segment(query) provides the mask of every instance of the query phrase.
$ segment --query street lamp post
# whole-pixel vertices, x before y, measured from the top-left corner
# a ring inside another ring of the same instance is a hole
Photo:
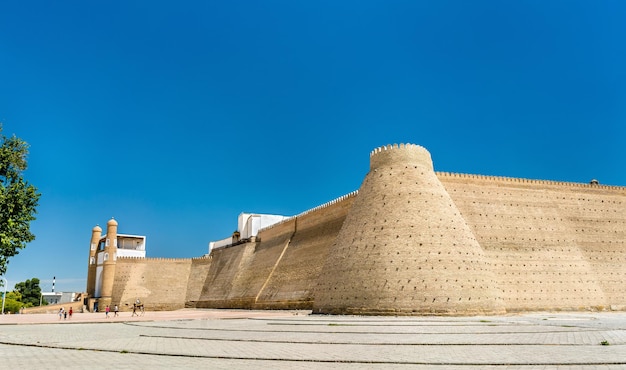
[[[8,282],[6,278],[2,277],[2,280],[4,280],[4,293],[2,299],[2,311],[1,311],[4,316],[4,311],[6,295]]]

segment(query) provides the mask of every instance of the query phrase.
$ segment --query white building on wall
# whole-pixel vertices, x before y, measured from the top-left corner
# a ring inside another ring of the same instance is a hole
[[[146,238],[147,237],[143,236],[124,234],[117,234],[117,257],[139,257],[144,258],[146,255]]]
[[[291,216],[245,213],[241,213],[238,217],[238,227],[236,233],[238,234],[221,240],[210,242],[208,253],[210,254],[211,250],[228,246],[233,244],[240,240],[244,240],[256,237],[259,231],[260,230],[290,218]]]
[[[287,216],[277,215],[259,214],[255,214],[241,213],[238,218],[238,230],[240,234],[240,239],[247,239],[253,236],[257,235],[259,230],[270,226],[289,218],[291,218]]]

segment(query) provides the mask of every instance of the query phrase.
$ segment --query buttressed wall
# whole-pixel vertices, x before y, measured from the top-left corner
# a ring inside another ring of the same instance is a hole
[[[352,193],[268,228],[261,230],[254,242],[214,250],[211,254],[211,264],[205,286],[195,307],[230,308],[281,309],[311,309],[313,300],[313,290],[318,279],[329,249],[341,227],[356,194]]]
[[[161,307],[265,308],[280,309],[307,308],[316,313],[349,314],[445,314],[456,315],[489,314],[530,310],[626,310],[626,187],[569,183],[434,172],[430,152],[416,144],[377,147],[370,155],[370,169],[359,190],[260,231],[253,241],[214,250],[206,259],[148,261],[118,260],[113,299],[132,300],[136,295]],[[161,283],[164,276],[177,282],[164,291]]]

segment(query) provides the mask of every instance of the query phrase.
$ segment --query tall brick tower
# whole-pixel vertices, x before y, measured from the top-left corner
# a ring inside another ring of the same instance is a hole
[[[107,222],[107,230],[104,249],[101,286],[99,305],[101,310],[103,310],[105,305],[111,304],[111,299],[113,288],[116,264],[117,242],[117,232],[118,224],[116,220],[113,218]]]
[[[444,187],[435,174],[430,154],[425,148],[412,144],[396,144],[375,149],[370,155],[370,169],[335,241],[330,250],[315,290],[313,312],[340,314],[435,314],[504,313],[504,307],[496,280],[491,271],[490,264],[477,240]]]
[[[92,230],[92,235],[90,244],[89,259],[87,281],[87,292],[89,297],[94,297],[95,293],[95,289],[97,266],[97,256],[98,246],[101,236],[102,230],[97,224]]]

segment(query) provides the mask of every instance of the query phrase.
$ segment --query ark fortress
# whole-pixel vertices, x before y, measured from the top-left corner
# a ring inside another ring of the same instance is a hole
[[[148,309],[173,309],[185,307],[271,309],[312,309],[314,313],[415,315],[424,314],[490,314],[534,310],[626,310],[626,188],[593,184],[568,183],[434,172],[430,153],[419,145],[401,144],[376,148],[370,155],[370,169],[359,190],[263,229],[255,236],[212,251],[208,257],[189,259],[166,259],[118,256],[117,241],[117,222],[110,220],[106,236],[98,226],[92,231],[92,246],[102,241],[101,248],[91,248],[87,290],[91,305],[117,304],[124,310],[139,297]]]

